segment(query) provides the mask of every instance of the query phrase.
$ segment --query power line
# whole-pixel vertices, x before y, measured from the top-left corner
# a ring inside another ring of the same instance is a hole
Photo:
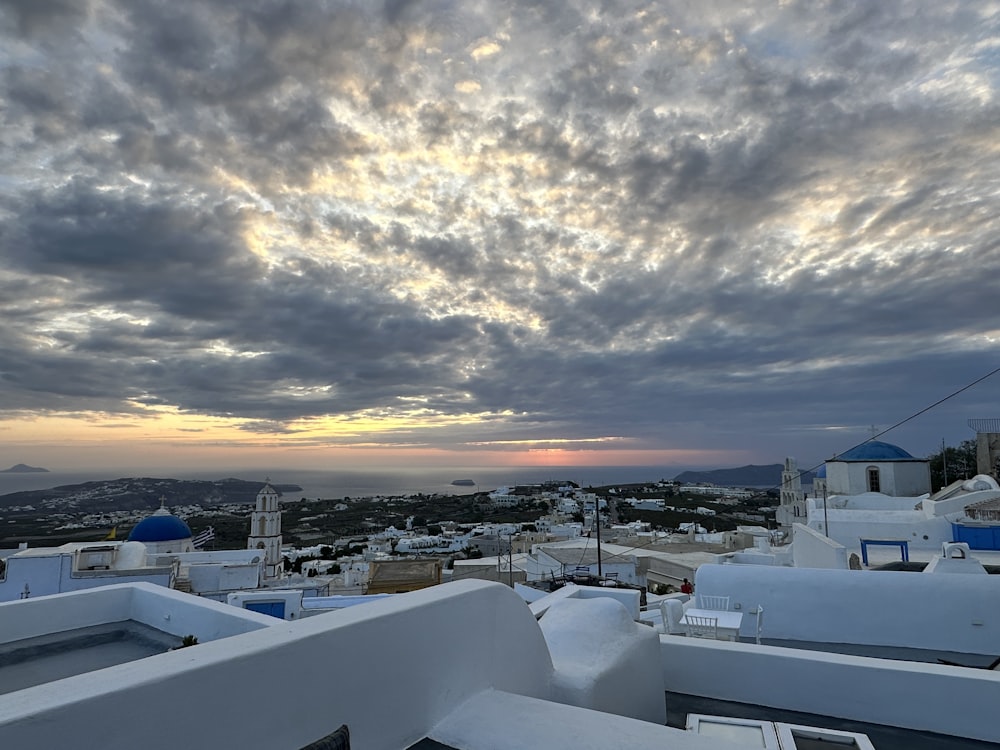
[[[926,407],[925,407],[865,440],[842,452],[846,453],[886,434],[925,413],[1000,372],[1000,366],[987,373]],[[635,551],[660,543],[657,538],[653,538],[648,541],[626,548],[624,552],[610,553],[608,559],[625,556]],[[588,550],[591,537],[587,536],[578,565],[582,564]],[[451,580],[456,580],[474,575],[480,571],[469,571],[461,575],[453,575]],[[825,461],[799,472],[800,477],[824,465]],[[526,569],[514,565],[511,560],[511,569],[527,573]],[[780,489],[781,485],[776,485],[770,489]]]
[[[895,429],[918,417],[1000,372],[1000,366],[984,375],[954,391],[933,403],[925,407],[861,442],[842,452],[846,453],[882,436]],[[651,545],[657,543],[655,539],[647,543],[634,546],[629,548],[624,552],[612,554],[610,557],[622,556]],[[798,476],[800,477],[825,465],[825,461],[807,469],[798,472]],[[784,483],[768,488],[771,489],[780,489]]]
[[[1000,372],[999,366],[988,373],[965,385],[933,403],[925,407],[865,440],[838,454],[834,454],[834,459],[838,455],[852,451],[884,435],[918,417]],[[810,468],[799,471],[798,478],[817,469],[824,465],[827,461],[823,461]],[[767,489],[781,489],[783,483]]]
[[[880,437],[923,414],[978,384],[979,383],[1000,372],[1000,366],[995,369],[924,408],[876,434],[849,450],[859,447],[865,443]]]

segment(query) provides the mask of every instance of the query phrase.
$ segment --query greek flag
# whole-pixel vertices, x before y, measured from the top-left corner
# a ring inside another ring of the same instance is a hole
[[[195,548],[201,548],[209,541],[214,540],[215,536],[214,528],[210,526],[196,535],[192,540],[192,543]]]

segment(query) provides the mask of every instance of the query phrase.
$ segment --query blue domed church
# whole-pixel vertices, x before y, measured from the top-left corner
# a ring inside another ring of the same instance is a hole
[[[858,495],[871,492],[896,497],[915,497],[931,492],[929,460],[915,457],[896,445],[875,440],[870,440],[842,454],[836,455],[825,463],[826,492],[831,495]]]
[[[190,552],[195,551],[192,539],[192,532],[186,523],[178,517],[171,514],[161,498],[161,507],[151,515],[140,521],[131,531],[128,537],[128,541],[138,541],[144,543],[149,554],[174,553]]]

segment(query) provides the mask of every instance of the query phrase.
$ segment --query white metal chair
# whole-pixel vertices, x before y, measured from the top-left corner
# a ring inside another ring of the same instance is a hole
[[[699,608],[703,609],[723,611],[728,611],[730,603],[730,596],[698,595]]]
[[[685,622],[686,634],[688,637],[718,639],[717,618],[697,616],[686,614],[684,618]]]
[[[680,619],[684,616],[683,605],[678,599],[668,599],[660,602],[659,608],[661,613],[662,621],[662,629],[664,633],[677,635],[686,633],[685,628]]]

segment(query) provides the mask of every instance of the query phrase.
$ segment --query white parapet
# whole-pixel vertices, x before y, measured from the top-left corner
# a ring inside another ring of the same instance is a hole
[[[271,626],[28,688],[0,696],[0,747],[53,748],[82,745],[110,750],[175,750],[180,747],[237,747],[248,750],[303,747],[347,723],[356,747],[393,749],[411,746],[466,699],[484,690],[497,690],[546,699],[553,667],[540,628],[522,600],[505,585],[463,580],[291,623],[203,600],[216,613]],[[158,588],[144,599],[142,616],[163,619],[187,600],[198,604],[197,598]],[[78,593],[80,603],[113,593],[107,590]],[[38,599],[30,604],[59,613],[60,603]],[[88,608],[98,618],[103,605]]]

